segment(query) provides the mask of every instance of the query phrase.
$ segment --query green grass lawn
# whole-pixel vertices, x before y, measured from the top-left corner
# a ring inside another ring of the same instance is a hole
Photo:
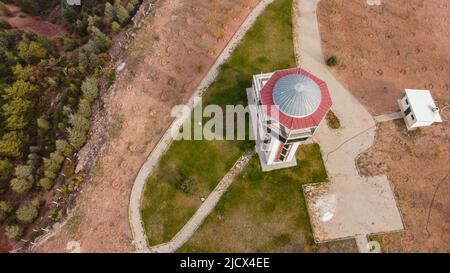
[[[234,163],[247,150],[253,148],[255,142],[247,141],[208,141],[177,141],[172,144],[168,151],[163,157],[158,167],[148,180],[141,205],[141,211],[145,229],[148,235],[150,246],[168,241],[176,234],[194,213],[201,204],[201,198],[206,197]],[[231,56],[227,63],[223,65],[216,81],[211,85],[203,99],[203,104],[234,105],[247,104],[245,89],[252,85],[252,75],[262,72],[269,72],[280,69],[295,67],[295,63],[292,34],[292,22],[291,18],[292,0],[276,0],[260,16]]]
[[[295,167],[263,173],[260,167],[259,159],[255,157],[223,196],[214,210],[192,237],[179,251],[184,252],[299,252],[316,250],[313,238],[301,185],[307,183],[323,182],[328,178],[322,159],[319,146],[315,144],[301,146],[297,155],[298,165]]]

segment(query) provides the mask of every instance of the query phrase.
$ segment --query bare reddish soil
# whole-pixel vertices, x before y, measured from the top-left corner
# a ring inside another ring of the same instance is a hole
[[[23,30],[28,30],[50,38],[62,37],[66,34],[65,30],[60,26],[49,22],[44,20],[39,20],[39,19],[28,14],[23,13],[19,7],[9,4],[5,6],[7,6],[13,15],[14,16],[8,17],[10,16],[4,16],[0,15],[0,19],[4,20],[10,23],[14,27]]]
[[[399,111],[396,100],[404,96],[404,88],[429,89],[440,107],[450,100],[450,27],[450,3],[446,0],[381,0],[382,6],[368,6],[366,1],[354,0],[321,0],[318,12],[325,56],[337,56],[338,65],[331,69],[334,74],[373,115]],[[384,251],[422,252],[450,251],[450,178],[448,174],[450,170],[450,128],[448,122],[408,133],[402,120],[379,124],[377,140],[373,148],[362,156],[359,163],[362,172],[368,174],[388,174],[399,204],[406,228],[403,233],[381,236]],[[447,119],[450,115],[448,108],[443,114]]]
[[[128,208],[130,192],[137,172],[172,120],[170,113],[172,106],[185,102],[190,96],[229,40],[259,0],[199,0],[194,1],[180,0],[159,0],[154,8],[156,14],[147,16],[142,27],[137,33],[126,60],[126,67],[118,76],[114,91],[102,97],[105,109],[110,119],[107,141],[104,145],[104,149],[91,174],[93,178],[91,183],[86,186],[77,201],[73,217],[52,237],[40,245],[36,250],[40,252],[64,252],[68,242],[74,240],[80,243],[82,252],[124,252],[133,250],[132,241],[128,218]],[[97,138],[99,124],[93,124],[91,141]],[[86,160],[82,155],[79,162]]]
[[[398,111],[397,99],[403,96],[405,88],[429,89],[436,99],[450,101],[450,83],[448,75],[450,75],[450,2],[446,0],[382,0],[382,6],[368,6],[365,0],[322,0],[318,11],[325,56],[337,56],[338,66],[333,70],[340,81],[375,115]]]

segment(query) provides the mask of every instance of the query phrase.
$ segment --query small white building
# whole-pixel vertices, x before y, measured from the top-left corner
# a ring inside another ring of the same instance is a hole
[[[297,164],[295,154],[300,144],[305,142],[312,136],[330,108],[332,103],[326,83],[301,68],[295,68],[253,76],[253,87],[247,89],[248,102],[250,106],[250,113],[251,124],[256,141],[256,150],[259,156],[263,172],[293,166]]]
[[[401,111],[406,124],[408,130],[414,129],[418,127],[428,126],[436,122],[443,122],[439,112],[439,109],[436,105],[429,90],[425,90],[405,89],[406,94],[402,99],[398,101],[399,105]]]

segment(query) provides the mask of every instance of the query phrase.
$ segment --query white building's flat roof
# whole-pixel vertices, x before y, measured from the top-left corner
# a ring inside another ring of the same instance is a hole
[[[406,94],[408,101],[417,121],[422,122],[442,122],[442,119],[438,111],[434,112],[432,109],[436,107],[436,105],[429,90],[405,89]]]

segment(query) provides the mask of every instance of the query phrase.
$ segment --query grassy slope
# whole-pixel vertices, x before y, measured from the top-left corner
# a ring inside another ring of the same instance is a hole
[[[261,172],[258,157],[254,158],[244,171],[225,194],[215,209],[208,217],[205,222],[194,235],[179,251],[184,252],[298,252],[314,250],[314,244],[310,225],[301,185],[307,183],[312,183],[325,181],[327,176],[318,144],[301,146],[297,156],[298,163],[296,167],[264,173]]]
[[[162,159],[158,168],[149,179],[142,199],[141,210],[145,228],[151,245],[162,243],[171,239],[194,213],[201,204],[200,197],[206,197],[244,151],[251,148],[254,144],[249,141],[177,141],[172,144],[167,153]],[[252,75],[262,72],[267,72],[296,66],[295,62],[292,38],[292,24],[291,20],[292,0],[276,0],[258,19],[226,64],[224,64],[218,77],[208,90],[203,100],[203,104],[234,105],[240,104],[247,105],[245,89],[251,86]],[[180,190],[178,184],[187,178],[191,179],[192,192],[187,194]]]

